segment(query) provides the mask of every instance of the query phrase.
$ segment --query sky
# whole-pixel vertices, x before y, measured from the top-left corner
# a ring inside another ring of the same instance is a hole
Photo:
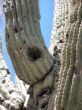
[[[46,45],[48,49],[50,42],[51,32],[53,23],[54,9],[54,1],[56,0],[39,0],[40,13],[41,17],[40,23],[41,27],[42,34]]]
[[[40,13],[41,17],[40,24],[42,33],[45,43],[48,49],[49,46],[51,33],[53,23],[54,9],[54,0],[39,0]],[[11,61],[6,48],[5,37],[5,18],[2,7],[2,0],[0,0],[0,32],[2,36],[2,50],[4,59],[5,59],[8,66],[9,70],[11,74],[11,81],[12,79],[15,83],[15,70],[14,69]]]

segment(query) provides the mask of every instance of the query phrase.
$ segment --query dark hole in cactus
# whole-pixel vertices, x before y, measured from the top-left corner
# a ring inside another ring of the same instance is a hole
[[[23,47],[20,47],[20,51],[22,48]]]
[[[0,82],[5,83],[5,79],[1,79],[3,80]]]
[[[14,27],[14,32],[17,33],[23,30],[23,28],[22,27],[16,28],[18,27]]]
[[[41,106],[42,109],[47,109],[47,106],[48,102],[44,102]]]
[[[37,98],[37,102],[39,105],[41,109],[45,109],[46,110],[47,108],[48,103],[49,101],[50,95],[52,92],[52,90],[48,87],[43,89],[42,90],[39,94],[38,92]]]
[[[53,56],[56,56],[57,55],[57,51],[54,51]]]
[[[42,52],[39,48],[33,47],[29,47],[27,50],[27,55],[30,60],[34,62],[42,57]]]
[[[24,39],[23,43],[26,44],[26,41]]]
[[[4,8],[6,8],[6,5],[3,5]]]
[[[57,46],[54,46],[54,50],[57,50]]]
[[[14,27],[14,32],[17,33],[18,33],[18,28],[16,27]]]
[[[7,69],[6,68],[7,74],[10,74],[9,70]]]
[[[13,4],[11,7],[12,8],[14,8]]]
[[[48,87],[43,89],[42,90],[38,95],[37,97],[41,97],[45,94],[48,95],[53,91]]]
[[[55,80],[57,83],[59,80],[59,75],[57,74],[54,76],[56,77]]]
[[[9,38],[9,34],[7,34],[8,40]]]
[[[63,39],[59,39],[61,40],[58,42],[63,43],[64,42]]]
[[[69,34],[67,32],[66,35],[67,39],[69,36]]]
[[[22,52],[22,47],[18,48],[20,49],[20,52]]]
[[[61,109],[64,110],[64,108]]]

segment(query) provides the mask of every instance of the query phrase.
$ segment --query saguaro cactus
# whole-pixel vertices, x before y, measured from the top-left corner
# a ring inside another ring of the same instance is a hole
[[[38,109],[42,110],[46,108],[47,108],[49,100],[51,96],[53,90],[54,84],[54,75],[55,77],[54,70],[54,61],[56,64],[56,62],[52,56],[48,51],[44,43],[40,30],[40,26],[39,21],[40,17],[39,13],[38,0],[8,0],[4,1],[4,7],[6,19],[6,42],[8,50],[10,56],[15,69],[17,74],[19,78],[26,82],[26,83],[30,85],[30,87],[28,91],[31,91],[28,93],[32,96],[30,98],[32,103],[30,105],[32,107],[27,109],[33,109],[37,110]],[[34,108],[33,104],[36,104],[36,107]],[[30,99],[29,102],[30,103]]]
[[[65,52],[62,54],[64,54],[64,58],[62,59],[63,60],[61,61],[65,63],[61,63],[64,64],[64,65],[65,66],[61,65],[60,73],[60,77],[59,84],[57,89],[57,93],[55,97],[55,110],[81,110],[82,108],[82,101],[81,97],[82,98],[81,94],[82,88],[81,89],[82,81],[82,57],[81,59],[82,51],[82,1],[80,0],[71,0],[67,3],[69,3],[68,7],[69,11],[69,15],[68,20],[69,18],[68,24],[69,22],[69,27],[67,33],[66,32],[67,38],[65,39],[67,39],[66,43],[65,47],[66,45]]]
[[[53,65],[53,59],[47,50],[44,44],[40,30],[39,21],[40,15],[39,17],[38,0],[27,0],[29,1],[21,0],[16,0],[18,1],[12,0],[7,0],[6,3],[5,7],[6,23],[7,21],[6,27],[7,29],[6,34],[6,38],[8,51],[12,60],[14,66],[16,70],[16,72],[20,79],[24,80],[27,83],[31,85],[32,85],[40,80],[45,77],[48,72],[49,71],[50,71]]]

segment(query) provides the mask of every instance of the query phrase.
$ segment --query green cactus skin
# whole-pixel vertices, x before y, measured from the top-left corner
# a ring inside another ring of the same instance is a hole
[[[64,46],[64,51],[66,52],[65,54],[63,53],[62,52],[63,58],[66,57],[64,58],[66,59],[62,59],[62,64],[64,64],[64,66],[61,65],[60,74],[59,82],[60,86],[58,84],[58,88],[57,93],[55,99],[55,105],[54,110],[81,110],[82,108],[82,94],[81,96],[82,88],[82,80],[81,76],[82,76],[81,74],[82,70],[81,71],[82,67],[82,1],[80,0],[79,1],[75,0],[75,1],[73,0],[69,1],[69,16],[68,20],[70,25],[69,26],[70,30],[69,28],[69,36],[67,41],[66,48]]]
[[[38,0],[11,0],[7,0],[6,9],[5,16],[6,14],[6,26],[7,34],[6,39],[8,51],[12,61],[14,67],[19,78],[23,80],[30,85],[34,85],[36,83],[40,80],[41,80],[46,77],[46,76],[51,69],[53,65],[53,58],[45,46],[44,41],[41,34],[40,27],[39,19],[40,19],[38,3]],[[33,50],[35,51],[35,56],[33,51]],[[31,54],[30,52],[31,50]],[[37,60],[36,58],[37,56]]]

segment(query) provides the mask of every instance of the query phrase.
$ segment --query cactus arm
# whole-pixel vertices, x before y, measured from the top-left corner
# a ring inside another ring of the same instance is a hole
[[[30,0],[26,1],[22,0],[11,0],[10,2],[7,0],[6,9],[6,14],[5,12],[6,18],[6,27],[8,35],[7,37],[6,35],[6,39],[8,51],[12,61],[17,74],[19,77],[19,78],[23,80],[27,83],[31,85],[32,85],[45,77],[48,72],[51,68],[53,64],[53,60],[52,56],[51,56],[46,48],[41,34],[40,27],[39,19],[40,19],[38,4],[38,0]]]

